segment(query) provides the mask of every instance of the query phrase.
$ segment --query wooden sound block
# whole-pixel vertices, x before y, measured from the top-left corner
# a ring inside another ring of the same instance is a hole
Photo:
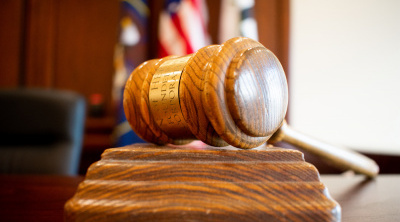
[[[341,208],[329,195],[327,189],[320,181],[317,169],[312,165],[304,161],[302,153],[298,151],[264,146],[256,149],[248,150],[241,150],[233,148],[218,149],[208,148],[200,150],[190,146],[176,148],[167,146],[162,147],[149,144],[138,144],[125,147],[109,149],[104,152],[100,161],[93,164],[88,170],[85,180],[80,184],[76,193],[65,205],[65,221],[340,221],[341,215]]]

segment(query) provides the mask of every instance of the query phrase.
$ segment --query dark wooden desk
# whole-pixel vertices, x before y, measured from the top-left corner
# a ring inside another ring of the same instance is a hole
[[[327,186],[331,196],[342,206],[342,221],[346,222],[371,221],[389,222],[400,221],[400,175],[381,175],[374,180],[365,180],[365,178],[361,176],[346,177],[342,176],[322,176],[321,179],[323,183]]]
[[[73,196],[79,183],[85,178],[81,177],[50,176],[0,175],[0,221],[63,221],[63,209],[66,201]]]
[[[74,193],[78,185],[84,177],[40,176],[20,176],[0,175],[0,221],[63,221],[63,207],[65,203]],[[378,221],[385,222],[400,221],[400,193],[399,189],[400,185],[400,175],[381,175],[375,180],[369,181],[365,181],[363,176],[348,177],[340,176],[322,176],[322,180],[327,187],[331,195],[342,206],[342,221],[346,222],[357,221]]]

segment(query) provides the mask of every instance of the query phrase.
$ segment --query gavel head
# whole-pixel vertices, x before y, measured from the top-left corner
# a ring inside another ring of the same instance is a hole
[[[287,83],[282,66],[274,54],[258,42],[248,38],[238,37],[229,40],[221,45],[214,45],[205,47],[193,54],[181,57],[170,56],[145,62],[135,69],[130,76],[126,84],[123,102],[126,116],[133,130],[144,140],[161,145],[170,143],[175,144],[183,144],[197,138],[207,144],[214,146],[223,146],[230,145],[241,148],[251,148],[259,146],[266,142],[281,125],[286,114],[288,99]]]

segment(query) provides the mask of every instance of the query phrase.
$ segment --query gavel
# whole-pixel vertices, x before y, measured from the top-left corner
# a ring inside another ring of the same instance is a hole
[[[238,37],[229,40],[220,45],[213,45],[205,47],[192,54],[184,56],[169,56],[164,58],[150,60],[143,63],[132,72],[125,86],[123,103],[126,116],[129,123],[138,136],[147,141],[158,145],[173,144],[184,144],[196,139],[200,140],[209,145],[219,147],[231,145],[238,148],[247,149],[257,147],[267,142],[273,144],[282,141],[289,143],[318,156],[324,160],[342,169],[364,174],[372,178],[378,174],[379,168],[375,162],[367,157],[351,150],[345,148],[324,143],[302,134],[290,128],[285,121],[288,102],[288,87],[284,71],[277,57],[260,43],[248,38]]]

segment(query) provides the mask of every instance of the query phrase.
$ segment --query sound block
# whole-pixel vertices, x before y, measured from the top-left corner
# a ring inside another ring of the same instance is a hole
[[[340,221],[341,215],[341,208],[329,195],[326,187],[321,183],[317,169],[312,165],[304,161],[303,154],[298,151],[264,146],[256,149],[248,150],[241,150],[233,148],[218,149],[208,147],[201,150],[191,146],[175,147],[146,144],[138,144],[124,147],[108,149],[102,154],[101,160],[91,165],[84,180],[79,186],[76,193],[65,205],[65,221],[72,221]]]

